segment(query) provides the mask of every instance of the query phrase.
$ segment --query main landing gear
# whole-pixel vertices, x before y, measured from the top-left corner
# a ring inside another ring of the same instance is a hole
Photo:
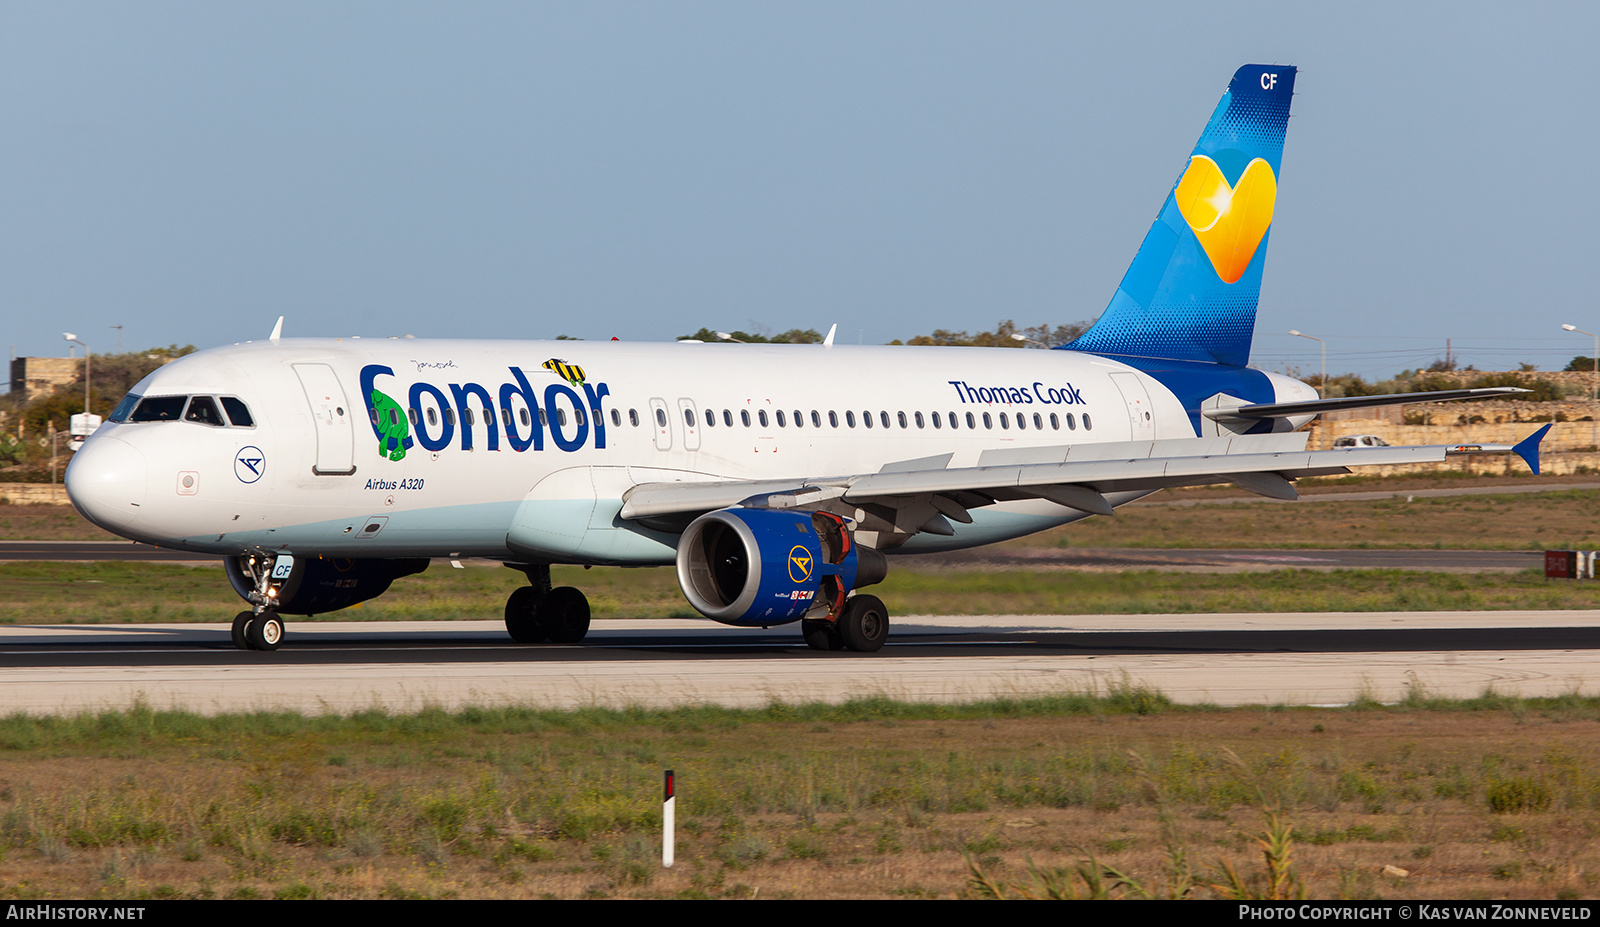
[[[881,649],[887,637],[889,626],[888,612],[880,599],[869,594],[857,594],[849,599],[837,618],[805,619],[801,621],[802,633],[807,644],[813,650],[833,651],[848,650],[859,652],[874,652]]]
[[[584,638],[590,627],[590,606],[584,594],[573,586],[552,588],[548,564],[506,564],[527,574],[530,585],[516,589],[507,600],[505,611],[506,628],[512,639],[520,643],[538,643],[546,641],[564,644],[580,643]]]

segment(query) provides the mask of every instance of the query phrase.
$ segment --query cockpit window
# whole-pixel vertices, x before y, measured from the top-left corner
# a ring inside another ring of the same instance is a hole
[[[133,422],[179,421],[188,396],[164,396],[162,397],[148,397],[141,400],[129,419]]]
[[[185,420],[219,427],[224,425],[221,415],[214,399],[208,396],[196,396],[189,402],[185,416]]]
[[[116,423],[126,422],[141,398],[138,394],[128,393],[117,405],[109,417],[109,421]]]
[[[247,407],[243,401],[237,398],[224,396],[220,400],[229,420],[235,427],[253,427],[253,419]]]

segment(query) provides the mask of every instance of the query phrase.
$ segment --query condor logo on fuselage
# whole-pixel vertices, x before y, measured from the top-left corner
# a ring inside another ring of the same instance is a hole
[[[392,367],[371,363],[360,370],[361,390],[380,456],[399,461],[414,442],[430,452],[446,450],[455,441],[462,450],[474,450],[475,436],[481,436],[485,450],[499,451],[503,440],[512,451],[545,450],[546,430],[554,449],[572,452],[591,444],[596,450],[607,447],[603,400],[610,394],[606,383],[550,383],[539,393],[520,367],[508,367],[510,378],[493,391],[478,382],[450,383],[443,387],[420,381],[410,384],[404,409],[378,386],[379,377],[395,377]]]

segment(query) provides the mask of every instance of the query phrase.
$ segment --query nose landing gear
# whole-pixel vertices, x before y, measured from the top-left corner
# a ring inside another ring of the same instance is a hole
[[[264,611],[259,614],[251,610],[245,610],[235,616],[232,626],[232,641],[237,648],[244,650],[274,651],[278,649],[284,637],[284,624],[280,616],[270,611]]]
[[[243,650],[276,651],[285,637],[284,621],[271,606],[276,605],[278,588],[282,578],[289,575],[294,563],[292,555],[261,551],[251,553],[241,558],[256,586],[247,596],[254,608],[236,614],[232,624],[231,637],[234,647]]]

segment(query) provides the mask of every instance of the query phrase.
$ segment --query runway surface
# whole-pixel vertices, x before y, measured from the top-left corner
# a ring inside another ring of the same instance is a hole
[[[584,645],[511,644],[499,622],[291,623],[285,647],[274,654],[236,651],[221,624],[0,626],[0,703],[9,711],[55,713],[146,705],[204,712],[287,709],[309,712],[521,704],[548,707],[714,704],[751,707],[774,701],[840,701],[869,694],[932,702],[1105,690],[1127,684],[1152,686],[1178,702],[1220,704],[1345,704],[1361,696],[1396,701],[1411,687],[1453,697],[1475,696],[1487,689],[1530,696],[1596,691],[1600,611],[1546,611],[1110,616],[908,617],[896,620],[889,645],[877,655],[807,651],[793,626],[749,631],[688,620],[599,620]]]
[[[1365,549],[1321,550],[1087,548],[988,547],[938,554],[894,557],[892,563],[899,568],[919,570],[956,569],[1010,569],[1033,570],[1058,569],[1099,570],[1147,569],[1216,572],[1291,568],[1302,569],[1402,569],[1451,572],[1514,572],[1542,567],[1542,552],[1522,550],[1387,550]],[[219,557],[162,549],[127,541],[0,541],[0,561],[90,561],[218,563]]]

